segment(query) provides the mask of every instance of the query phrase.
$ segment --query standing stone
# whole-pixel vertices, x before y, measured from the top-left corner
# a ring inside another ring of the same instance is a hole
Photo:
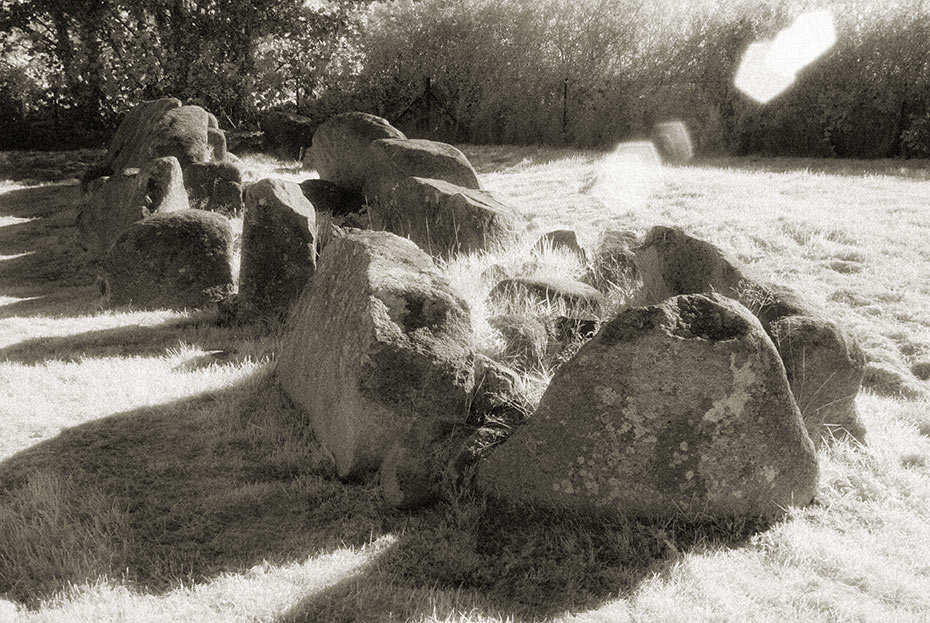
[[[141,171],[134,169],[126,169],[107,178],[98,178],[90,185],[77,219],[77,226],[80,245],[96,254],[104,254],[120,234],[134,223],[157,213],[165,213],[189,208],[188,199],[183,184],[181,168],[176,158],[170,157],[152,159]]]
[[[213,302],[233,289],[231,264],[233,236],[228,220],[218,215],[198,210],[183,210],[164,214],[159,214],[133,224],[120,235],[107,254],[104,263],[107,287],[112,305],[131,305],[137,308],[198,308]]]
[[[330,181],[350,191],[361,193],[366,180],[377,165],[375,154],[368,149],[371,142],[380,139],[405,139],[404,134],[392,126],[383,118],[359,112],[352,112],[336,115],[319,126],[312,138],[313,162],[319,174],[320,179]]]
[[[369,212],[375,225],[389,231],[409,238],[431,255],[442,256],[488,249],[511,238],[519,228],[519,219],[513,209],[497,201],[490,193],[458,186],[442,181],[411,176],[395,187],[389,200],[370,206]]]
[[[112,139],[103,163],[110,171],[118,173],[127,168],[141,168],[149,158],[148,147],[162,119],[167,112],[182,107],[181,101],[175,98],[161,98],[161,99],[146,101],[129,111],[124,117]]]
[[[481,189],[477,174],[465,155],[458,149],[445,143],[421,139],[381,139],[371,142],[369,149],[373,155],[374,166],[368,175],[362,191],[370,203],[389,201],[394,187],[410,176],[440,180],[465,188],[476,190]]]
[[[207,138],[210,149],[210,153],[209,160],[216,162],[221,162],[226,160],[228,154],[225,134],[222,130],[212,127],[208,127],[207,134]]]
[[[283,318],[313,275],[316,265],[316,212],[296,183],[266,179],[249,186],[246,192],[246,205],[243,224],[240,272],[239,305],[245,315],[270,315]]]
[[[793,315],[782,318],[772,323],[771,333],[786,368],[787,377],[809,434],[817,446],[824,439],[851,437],[858,440],[865,440],[865,430],[855,409],[855,398],[862,383],[865,367],[865,357],[855,342],[846,338],[833,323],[808,316]]]
[[[434,266],[430,258],[409,241],[385,232],[351,231],[329,242],[320,257],[311,288],[304,291],[290,320],[275,372],[286,394],[306,413],[316,438],[334,455],[339,476],[354,477],[379,468],[388,450],[420,422],[464,423],[473,377],[474,352],[469,311],[466,304]]]
[[[812,440],[819,446],[825,427],[842,439],[841,430],[861,442],[865,441],[865,430],[858,415],[853,397],[860,389],[865,362],[855,341],[836,325],[824,319],[824,313],[803,301],[789,289],[769,284],[754,278],[716,246],[672,228],[654,227],[646,236],[642,245],[635,250],[635,259],[643,284],[637,303],[651,304],[679,294],[714,291],[738,300],[755,314],[778,348],[786,368]],[[783,326],[783,333],[798,329],[794,344],[803,343],[803,347],[789,348],[789,341],[778,337],[777,326]],[[822,386],[814,392],[809,384],[809,379],[818,379]]]
[[[152,137],[148,155],[152,157],[173,156],[177,158],[183,169],[195,162],[207,162],[210,158],[211,151],[208,141],[208,113],[200,106],[183,106],[167,111],[159,122]]]
[[[309,117],[283,111],[270,111],[263,114],[260,123],[264,136],[264,147],[266,151],[277,154],[285,158],[296,160],[300,157],[301,151],[311,146],[314,134],[320,124]]]
[[[756,318],[735,301],[715,294],[674,297],[657,306],[626,309],[556,372],[534,415],[479,468],[478,485],[487,493],[516,503],[602,514],[659,518],[698,514],[725,517],[780,514],[786,506],[809,504],[817,490],[818,468],[814,448],[804,428],[777,352]]]

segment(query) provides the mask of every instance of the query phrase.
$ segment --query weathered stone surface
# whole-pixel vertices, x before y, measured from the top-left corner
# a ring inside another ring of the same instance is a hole
[[[606,301],[601,293],[591,286],[581,282],[566,278],[541,276],[529,277],[523,276],[503,280],[493,287],[489,293],[489,299],[496,300],[516,299],[530,297],[542,303],[563,304],[570,310],[574,311],[574,316],[580,316],[586,313],[597,315],[603,311],[606,305]]]
[[[854,401],[862,383],[865,366],[864,355],[855,342],[846,338],[834,324],[818,318],[794,315],[781,318],[771,323],[771,334],[785,366],[788,379],[808,433],[816,446],[824,439],[851,437],[861,442],[865,442],[865,430],[858,416]]]
[[[284,157],[296,160],[300,157],[301,151],[311,146],[314,134],[320,124],[309,117],[283,111],[270,111],[263,114],[260,122],[261,128],[264,133],[264,147],[267,151],[279,154]]]
[[[215,163],[197,163],[191,164],[184,168],[184,183],[188,194],[191,207],[198,209],[206,209],[209,204],[218,184],[223,181],[236,183],[241,185],[243,178],[242,166],[228,162],[217,162]]]
[[[480,186],[476,173],[465,155],[458,149],[445,143],[421,139],[378,139],[369,144],[373,165],[362,190],[369,203],[384,201],[390,201],[393,188],[409,177],[416,177],[440,180],[465,188],[479,190]]]
[[[312,138],[313,163],[321,179],[330,181],[350,191],[361,193],[365,182],[375,167],[374,155],[368,148],[372,141],[385,138],[402,139],[407,138],[383,118],[355,111],[334,116],[319,126]]]
[[[151,138],[147,157],[173,156],[177,158],[183,169],[192,163],[207,162],[210,158],[211,151],[208,141],[208,113],[200,106],[181,106],[167,111],[159,121]]]
[[[316,266],[317,240],[316,214],[312,205],[304,196],[297,184],[278,180],[265,179],[250,185],[246,192],[241,252],[239,299],[240,308],[245,315],[272,315],[283,319],[312,276]]]
[[[181,168],[176,158],[169,157],[152,159],[141,171],[126,168],[122,173],[105,178],[98,178],[90,186],[77,220],[77,226],[80,243],[93,253],[102,254],[109,248],[120,234],[132,224],[153,214],[176,211],[188,208],[188,199],[183,184]]]
[[[440,494],[440,488],[453,457],[461,451],[464,435],[453,425],[443,422],[417,422],[400,439],[396,440],[387,452],[379,470],[379,483],[383,498],[394,508],[409,510],[424,506],[436,501]]]
[[[559,250],[575,254],[584,264],[587,260],[586,251],[579,245],[576,234],[573,230],[567,230],[563,229],[548,232],[539,238],[534,247],[538,252],[546,249]]]
[[[704,513],[717,517],[780,514],[785,506],[809,503],[815,494],[818,475],[816,455],[793,398],[778,354],[756,318],[735,301],[712,294],[675,297],[657,306],[627,309],[609,323],[555,374],[534,415],[479,468],[478,483],[485,492],[515,503],[579,510],[583,512],[660,518]]]
[[[216,162],[225,161],[228,156],[225,132],[217,128],[212,127],[208,127],[207,134],[207,138],[210,151],[209,160]],[[208,118],[212,116],[215,121],[215,117],[208,113]]]
[[[311,287],[304,290],[290,322],[275,372],[284,391],[306,413],[316,438],[334,455],[340,477],[351,477],[379,468],[388,449],[419,421],[464,423],[473,377],[473,349],[468,306],[439,273],[428,256],[409,241],[389,233],[356,230],[331,240],[320,256]]]
[[[544,323],[537,319],[526,315],[502,314],[488,318],[488,324],[501,334],[506,344],[504,352],[504,358],[525,369],[530,369],[540,365],[546,355],[549,339],[549,332]]]
[[[121,172],[127,168],[141,168],[149,158],[148,147],[162,119],[167,112],[182,107],[181,101],[175,98],[162,98],[143,102],[128,112],[111,140],[109,148],[103,163],[112,172]]]
[[[854,396],[857,390],[855,378],[862,379],[862,356],[854,341],[834,324],[824,321],[824,312],[801,300],[789,289],[769,284],[755,278],[713,244],[690,236],[677,229],[656,226],[647,234],[642,245],[636,249],[636,262],[644,286],[637,300],[638,304],[651,304],[679,294],[715,291],[739,301],[754,313],[778,346],[786,368],[793,371],[789,377],[792,387],[804,409],[806,423],[810,417],[810,434],[815,444],[820,444],[823,429],[844,430],[862,442],[864,430],[852,399],[833,402],[838,396]],[[816,331],[810,321],[787,321],[787,326],[809,327],[801,334],[807,337],[804,348],[787,350],[787,342],[778,341],[774,327],[778,322],[789,317],[807,317],[815,319]],[[818,378],[825,385],[813,393],[804,379]]]
[[[300,187],[305,196],[314,206],[317,211],[326,212],[337,217],[361,211],[362,207],[362,195],[346,190],[329,181],[317,179],[307,179],[300,183]]]
[[[182,210],[163,214],[158,214],[133,224],[122,233],[107,253],[104,263],[107,287],[112,305],[131,305],[138,308],[197,308],[213,302],[233,289],[231,263],[233,235],[227,218],[201,210]]]
[[[520,226],[519,219],[513,209],[497,201],[491,194],[484,191],[463,188],[440,180],[410,177],[395,187],[390,200],[370,206],[370,213],[375,226],[409,238],[430,254],[440,256],[483,250],[509,239]]]

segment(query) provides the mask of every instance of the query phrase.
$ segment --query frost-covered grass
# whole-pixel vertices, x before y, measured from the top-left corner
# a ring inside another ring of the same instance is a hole
[[[463,491],[450,491],[446,503],[409,515],[386,508],[374,483],[345,484],[332,480],[330,458],[314,442],[299,412],[282,397],[269,378],[281,332],[278,326],[221,327],[206,313],[101,309],[93,265],[71,245],[75,187],[2,182],[0,189],[0,580],[0,618],[27,621],[582,621],[922,621],[930,618],[930,410],[927,402],[863,392],[857,401],[870,436],[868,448],[843,443],[821,450],[821,483],[816,502],[769,526],[750,521],[697,524],[619,520],[591,522],[567,515],[507,511]],[[724,247],[762,275],[795,288],[825,308],[856,335],[872,359],[886,362],[919,388],[909,369],[930,359],[930,253],[926,249],[930,187],[916,168],[884,163],[737,159],[611,172],[597,152],[465,146],[486,186],[533,218],[534,230],[513,247],[448,262],[443,269],[471,304],[480,347],[493,354],[501,345],[485,319],[500,310],[483,300],[493,281],[480,275],[493,263],[513,272],[525,265],[548,274],[577,275],[583,268],[573,256],[550,250],[533,253],[535,238],[552,228],[570,226],[589,247],[605,227],[643,232],[655,224],[679,225]],[[286,167],[295,182],[311,175],[286,164],[263,160],[250,174],[256,180]],[[559,312],[544,306],[527,310],[542,315]]]

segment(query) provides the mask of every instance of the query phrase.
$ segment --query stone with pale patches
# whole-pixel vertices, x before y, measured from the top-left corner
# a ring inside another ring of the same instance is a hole
[[[780,514],[787,505],[809,503],[815,492],[818,473],[816,455],[790,391],[780,357],[757,319],[743,306],[718,294],[674,297],[657,306],[628,309],[612,321],[556,372],[534,415],[479,468],[478,484],[488,494],[516,503],[608,514],[659,517],[699,513],[723,516]],[[660,378],[675,378],[675,384],[655,383]]]

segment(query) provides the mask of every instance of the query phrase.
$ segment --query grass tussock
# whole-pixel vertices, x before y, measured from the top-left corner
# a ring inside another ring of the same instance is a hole
[[[71,244],[74,186],[16,183],[0,186],[0,495],[0,616],[27,621],[629,621],[926,620],[930,608],[930,402],[862,392],[857,403],[870,435],[867,448],[843,441],[820,450],[821,483],[815,503],[771,524],[756,521],[644,522],[628,519],[597,520],[498,506],[465,488],[448,490],[444,503],[411,515],[386,508],[373,481],[350,485],[334,480],[332,458],[315,442],[302,416],[279,391],[270,375],[282,333],[279,324],[219,326],[212,312],[108,310],[101,306],[92,262]],[[918,389],[927,385],[916,375],[930,359],[930,291],[923,283],[930,259],[920,245],[926,224],[921,216],[930,194],[910,173],[877,163],[845,164],[839,169],[812,161],[712,161],[685,167],[651,167],[635,193],[610,188],[611,171],[594,152],[465,147],[487,187],[532,217],[529,234],[513,246],[449,260],[440,267],[470,304],[479,350],[516,370],[525,402],[538,401],[552,373],[582,338],[532,365],[506,357],[507,343],[488,320],[513,311],[545,323],[574,310],[528,297],[501,303],[486,298],[502,273],[587,278],[589,269],[576,255],[548,247],[534,249],[536,238],[553,228],[573,228],[589,254],[605,228],[642,233],[654,224],[677,225],[718,244],[766,277],[796,288],[856,334],[871,360],[892,366]],[[636,283],[615,283],[606,317],[628,303]],[[254,179],[278,175],[282,164],[269,161],[251,165]]]

